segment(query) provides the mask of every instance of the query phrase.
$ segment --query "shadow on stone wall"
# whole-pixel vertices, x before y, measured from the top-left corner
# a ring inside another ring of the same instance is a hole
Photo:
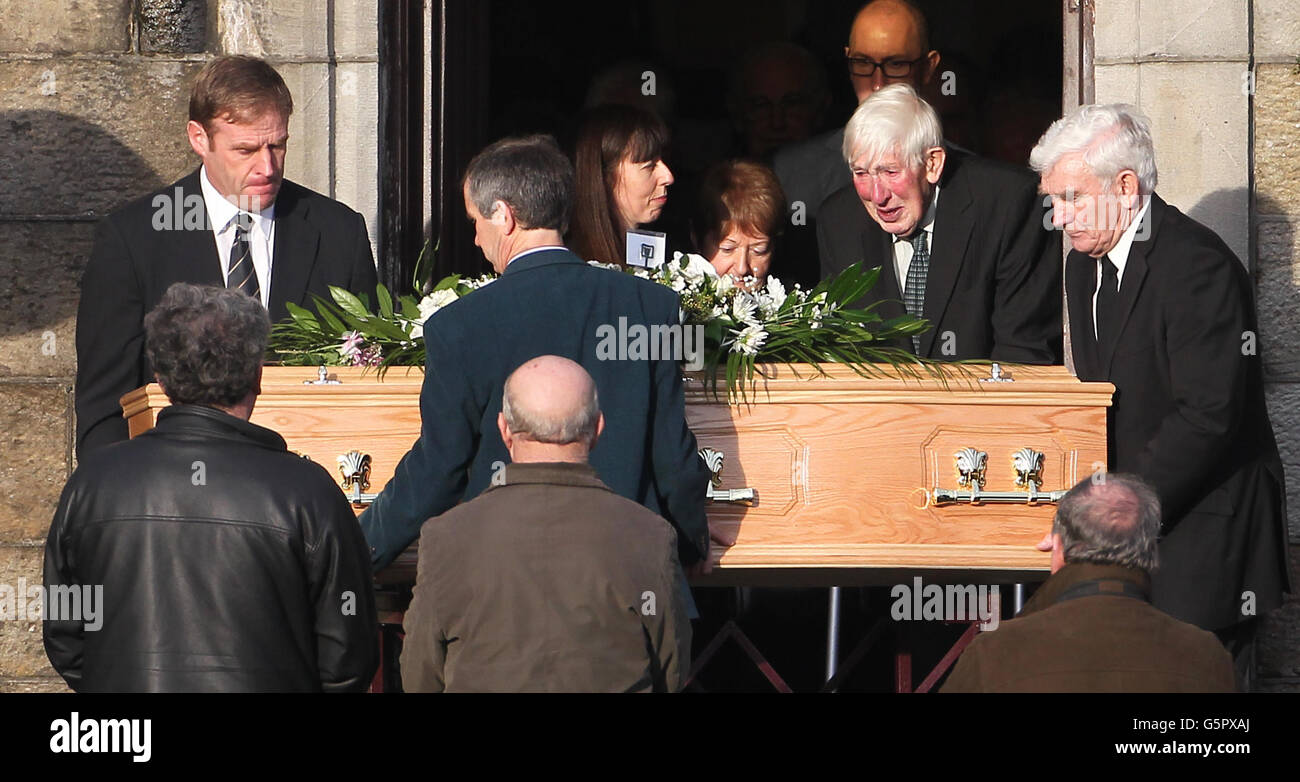
[[[81,274],[93,242],[94,220],[165,183],[142,158],[101,127],[69,114],[38,110],[0,111],[0,228],[4,235],[0,252],[0,339],[26,334],[59,324],[76,314]],[[29,374],[5,359],[13,374]]]

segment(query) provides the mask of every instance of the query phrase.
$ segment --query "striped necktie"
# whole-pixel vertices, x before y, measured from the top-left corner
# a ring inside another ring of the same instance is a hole
[[[260,301],[260,289],[256,273],[253,265],[249,235],[252,225],[252,216],[241,212],[234,219],[236,227],[230,253],[227,280],[227,288],[239,290]]]
[[[923,314],[930,255],[927,245],[927,232],[923,229],[918,231],[910,240],[914,250],[908,269],[903,293],[905,308],[909,314],[920,318]],[[921,350],[921,335],[917,334],[911,337],[915,353],[919,355]]]

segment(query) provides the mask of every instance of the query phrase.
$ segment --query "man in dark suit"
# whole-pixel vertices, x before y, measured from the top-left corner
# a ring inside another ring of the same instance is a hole
[[[605,427],[594,380],[577,363],[556,355],[529,359],[507,378],[496,428],[512,460],[486,492],[423,524],[416,584],[406,618],[400,673],[406,692],[560,691],[663,692],[681,690],[690,669],[691,628],[685,605],[675,532],[667,521],[634,502],[615,493],[599,479],[586,458]]]
[[[697,453],[695,438],[687,427],[679,357],[656,354],[642,359],[614,360],[601,346],[611,330],[629,333],[633,328],[680,329],[678,296],[666,287],[613,270],[589,266],[561,243],[572,208],[574,175],[571,165],[548,136],[501,140],[478,154],[467,169],[464,192],[467,214],[475,224],[476,242],[501,278],[433,314],[424,325],[427,365],[421,397],[422,434],[395,469],[394,477],[360,518],[376,569],[383,568],[416,538],[424,521],[482,493],[499,475],[510,457],[496,428],[504,380],[515,368],[537,355],[558,355],[580,363],[595,380],[606,416],[605,433],[589,458],[603,484],[663,516],[675,525],[683,565],[708,564],[709,537],[704,507],[708,473]]]
[[[1073,247],[1065,267],[1074,362],[1079,379],[1113,382],[1117,391],[1108,415],[1109,468],[1138,474],[1155,486],[1163,508],[1161,567],[1153,579],[1153,604],[1178,618],[1218,632],[1244,667],[1256,616],[1278,606],[1290,584],[1286,552],[1284,477],[1264,398],[1253,293],[1246,269],[1218,236],[1155,195],[1157,173],[1148,120],[1129,105],[1085,106],[1052,125],[1032,152],[1031,166],[1042,175],[1041,189],[1052,197],[1054,222],[1066,232]]]
[[[1236,690],[1230,657],[1213,634],[1171,617],[1150,605],[1150,572],[1158,572],[1157,539],[1161,524],[1160,504],[1153,490],[1139,478],[1118,473],[1084,479],[1060,503],[1052,530],[1052,576],[1037,590],[1020,615],[977,637],[963,654],[943,687],[943,692],[1232,692]]]
[[[828,198],[817,221],[823,279],[857,263],[881,268],[880,279],[861,304],[874,304],[885,319],[909,313],[928,319],[931,329],[898,344],[920,356],[938,359],[978,359],[1037,364],[1060,364],[1062,343],[1059,249],[1045,226],[1045,211],[1031,173],[943,147],[941,124],[933,109],[907,85],[892,85],[876,91],[860,105],[846,128],[844,152],[855,182]]]
[[[143,318],[173,282],[217,284],[239,289],[263,302],[274,322],[287,317],[286,302],[310,307],[312,293],[328,300],[330,284],[373,296],[377,279],[364,218],[341,204],[282,178],[292,99],[281,77],[262,59],[232,56],[212,60],[198,74],[191,96],[187,133],[192,147],[204,163],[200,169],[163,189],[139,199],[101,221],[82,281],[76,335],[78,365],[76,384],[77,446],[79,455],[129,436],[118,401],[122,395],[153,380],[153,372],[144,356]]]

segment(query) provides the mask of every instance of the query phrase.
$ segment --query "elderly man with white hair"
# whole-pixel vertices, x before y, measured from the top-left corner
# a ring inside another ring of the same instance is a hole
[[[1035,179],[1029,171],[945,147],[938,114],[909,85],[897,84],[878,89],[859,106],[847,125],[842,153],[853,174],[853,185],[837,192],[824,203],[817,223],[823,279],[857,263],[881,268],[880,279],[860,304],[878,304],[876,311],[887,319],[906,313],[926,318],[931,328],[898,346],[930,359],[983,359],[1036,364],[1059,364],[1063,355],[1060,247],[1053,241]]]
[[[1161,199],[1155,192],[1157,169],[1148,120],[1131,105],[1086,105],[1050,126],[1030,155],[1031,167],[1041,175],[1041,190],[1051,198],[1054,224],[1066,233],[1073,248],[1067,258],[1065,275],[1075,368],[1081,380],[1113,382],[1117,389],[1109,415],[1109,469],[1139,474],[1156,488],[1163,510],[1159,568],[1152,581],[1152,603],[1177,618],[1217,632],[1234,656],[1243,685],[1249,688],[1255,618],[1280,604],[1283,590],[1289,590],[1282,469],[1264,398],[1253,293],[1247,270],[1218,236]]]

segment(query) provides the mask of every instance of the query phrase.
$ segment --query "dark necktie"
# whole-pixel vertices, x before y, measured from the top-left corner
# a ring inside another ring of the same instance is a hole
[[[1118,308],[1119,290],[1118,269],[1108,256],[1103,256],[1100,260],[1102,272],[1100,287],[1097,294],[1096,311],[1097,344],[1104,355],[1112,347],[1117,336],[1118,322]]]
[[[927,232],[919,229],[910,240],[914,250],[908,269],[903,293],[905,308],[910,315],[921,317],[924,311],[925,294],[930,255],[927,246]],[[911,337],[915,353],[919,355],[921,348],[921,335],[914,335]]]
[[[235,232],[229,259],[227,282],[227,288],[239,290],[260,301],[260,290],[251,255],[251,247],[249,241],[252,220],[251,216],[241,212],[235,219]]]

